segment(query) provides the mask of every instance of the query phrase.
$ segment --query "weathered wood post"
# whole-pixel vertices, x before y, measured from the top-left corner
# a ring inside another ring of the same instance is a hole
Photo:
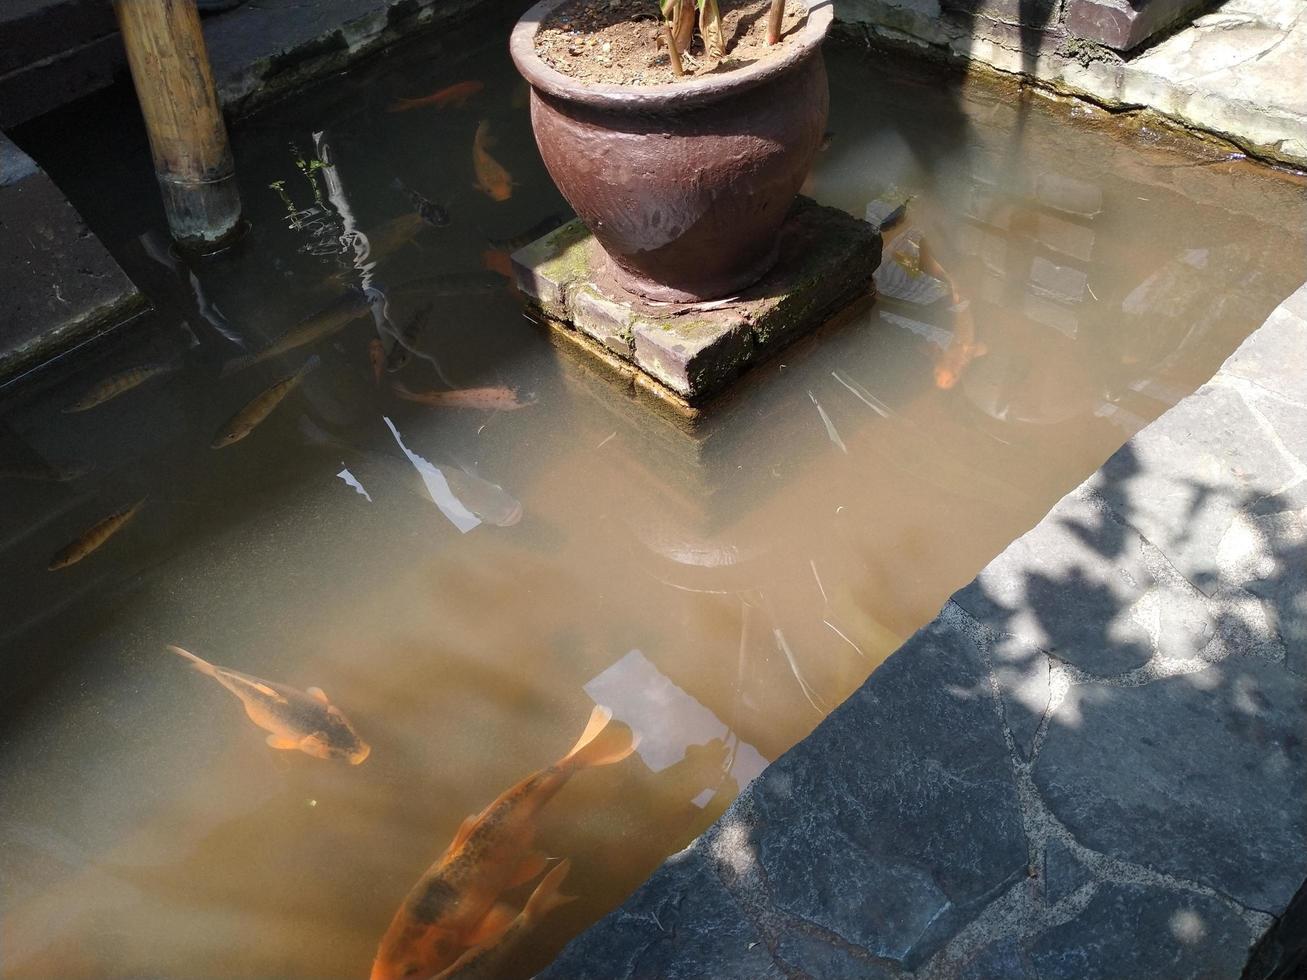
[[[173,237],[181,244],[203,250],[215,249],[239,230],[241,210],[232,157],[204,43],[199,16],[194,0],[114,0],[114,6],[138,99],[145,121],[165,210]]]

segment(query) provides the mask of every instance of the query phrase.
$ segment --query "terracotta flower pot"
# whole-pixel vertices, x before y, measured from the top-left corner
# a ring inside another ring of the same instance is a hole
[[[564,0],[543,0],[525,14],[512,33],[510,54],[531,87],[531,118],[538,147],[552,179],[610,257],[609,272],[623,288],[661,302],[691,302],[727,296],[759,279],[775,262],[780,227],[817,153],[826,124],[829,94],[820,45],[833,19],[831,2],[813,3],[784,47],[746,67],[667,84],[632,86],[581,83],[551,68],[535,53],[534,40],[539,25]]]

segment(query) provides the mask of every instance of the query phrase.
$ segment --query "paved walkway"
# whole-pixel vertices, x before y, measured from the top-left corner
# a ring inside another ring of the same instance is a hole
[[[1278,921],[1307,914],[1307,374],[1306,284],[1245,342],[1209,383],[1129,441],[1101,469],[981,572],[810,736],[766,770],[704,836],[665,864],[627,903],[571,944],[543,977],[558,980],[637,978],[1027,978],[1031,980],[1260,979],[1307,950],[1307,934]]]
[[[980,0],[960,6],[981,11],[962,16],[953,0],[911,0],[836,0],[837,19],[851,25],[861,25],[875,41],[955,60],[981,62],[1003,71],[1032,77],[1065,92],[1085,96],[1113,108],[1146,107],[1196,130],[1220,136],[1262,157],[1307,167],[1307,4],[1299,0],[1228,0],[1162,41],[1122,54],[1100,45],[1084,42],[1055,22],[1040,27],[1022,21],[1019,12],[1048,5]]]

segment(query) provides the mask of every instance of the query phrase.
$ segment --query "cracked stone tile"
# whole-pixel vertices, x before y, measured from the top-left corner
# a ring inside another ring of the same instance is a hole
[[[1086,848],[1178,878],[1200,882],[1255,910],[1281,910],[1307,875],[1307,807],[1306,683],[1273,663],[1235,655],[1205,670],[1133,687],[1074,685],[1055,713],[1031,776],[1048,809]]]
[[[1227,386],[1209,385],[1198,390],[1137,435],[1110,459],[1086,485],[1108,499],[1116,512],[1165,554],[1180,574],[1206,591],[1221,579],[1217,553],[1222,538],[1239,513],[1272,489],[1291,484],[1297,475],[1291,462],[1273,445],[1239,394]]]
[[[1014,780],[974,626],[954,609],[918,633],[806,740],[771,766],[702,839],[732,891],[741,902],[773,907],[778,915],[810,923],[878,957],[912,966],[948,938],[934,934],[922,939],[927,926],[949,907],[978,900],[1024,869],[1027,855]]]
[[[1009,703],[1013,705],[1013,734],[1029,726],[1029,714],[1038,709],[1041,688],[1047,688],[1047,666],[1033,652],[1041,649],[1090,673],[1106,677],[1140,667],[1157,654],[1174,658],[1195,657],[1209,642],[1215,630],[1204,598],[1182,582],[1162,580],[1150,570],[1144,554],[1147,546],[1138,533],[1084,494],[1072,494],[1060,501],[1041,523],[1009,547],[953,598],[955,602],[997,633],[1014,638],[997,645],[994,662]]]
[[[700,853],[692,849],[668,860],[627,902],[569,944],[539,976],[539,980],[699,980],[707,975],[726,980],[784,980],[786,974],[777,967],[758,933],[740,911]]]
[[[1006,980],[1041,980],[1029,958],[1022,949],[1016,937],[1008,936],[990,943],[977,952],[956,975],[958,980],[993,980],[1000,977]]]
[[[1051,840],[1045,850],[1040,883],[1041,895],[1046,904],[1052,905],[1062,900],[1092,880],[1090,872],[1074,855],[1070,849],[1057,840]]]
[[[1258,330],[1254,331],[1223,364],[1220,373],[1253,382],[1275,395],[1292,400],[1303,400],[1305,392],[1301,377],[1294,372],[1285,371],[1285,365],[1307,364],[1307,290],[1301,297],[1296,294],[1275,310]]]
[[[1018,754],[1023,761],[1029,761],[1033,753],[1035,738],[1049,705],[1051,690],[1051,674],[1049,658],[1044,652],[1011,636],[1005,636],[996,640],[991,651],[994,673],[1004,704],[1004,716]]]
[[[839,947],[812,937],[802,935],[788,934],[782,937],[778,946],[778,958],[789,967],[800,970],[806,975],[824,980],[892,980],[904,975],[901,971],[880,966],[858,957]]]
[[[1040,980],[1115,980],[1163,978],[1174,980],[1240,976],[1248,956],[1251,939],[1245,924],[1224,902],[1195,895],[1183,895],[1144,885],[1101,883],[1087,906],[1075,919],[1050,928],[1025,944]]]

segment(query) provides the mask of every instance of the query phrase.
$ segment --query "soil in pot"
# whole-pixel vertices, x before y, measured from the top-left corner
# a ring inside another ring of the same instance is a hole
[[[555,9],[540,26],[535,38],[537,55],[554,69],[582,82],[634,85],[644,85],[675,82],[666,48],[661,46],[662,31],[658,0],[571,0]],[[720,0],[726,55],[714,64],[706,55],[697,32],[690,50],[681,56],[686,77],[728,72],[782,52],[808,12],[800,0],[787,0],[780,44],[771,47],[765,43],[770,0]]]

